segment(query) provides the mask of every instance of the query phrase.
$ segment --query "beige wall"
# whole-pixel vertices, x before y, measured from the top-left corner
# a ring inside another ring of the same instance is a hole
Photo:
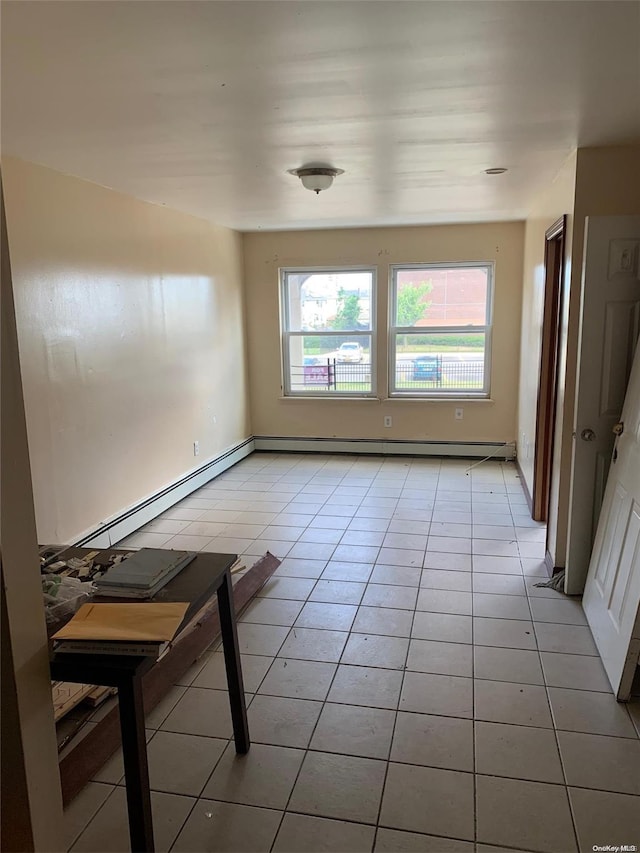
[[[241,238],[240,234],[13,158],[3,161],[8,226],[38,533],[41,542],[67,542],[168,484],[251,433],[246,393],[243,318]],[[200,458],[194,459],[193,441],[200,441]]]
[[[244,259],[253,433],[264,436],[287,436],[467,441],[506,441],[515,440],[522,280],[523,223],[515,222],[495,224],[258,233],[244,234]],[[400,263],[447,262],[451,261],[495,261],[493,356],[490,402],[475,402],[386,400],[388,292],[389,264]],[[358,400],[318,400],[282,399],[279,309],[279,267],[336,265],[377,266],[378,347],[377,352],[378,390],[378,401]],[[464,420],[454,421],[454,407],[463,405]],[[393,428],[383,428],[383,416],[393,415]]]
[[[573,222],[573,215],[577,158],[575,151],[565,163],[553,183],[533,200],[525,228],[522,316],[518,419],[518,459],[529,494],[533,494],[533,480],[537,403],[540,365],[545,276],[545,232],[561,215],[568,215],[565,236],[565,265],[563,273],[565,285],[568,290],[571,275]],[[561,459],[561,424],[565,390],[564,363],[567,341],[567,325],[568,305],[564,304],[560,337],[561,365],[559,370],[557,394],[558,427],[554,445],[554,459],[551,485],[548,542],[550,553],[555,556],[558,533],[557,522],[560,482],[559,474]],[[566,534],[561,530],[560,536],[562,548]]]

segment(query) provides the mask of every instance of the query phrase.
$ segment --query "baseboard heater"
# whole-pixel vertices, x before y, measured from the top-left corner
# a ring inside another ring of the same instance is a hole
[[[306,438],[271,436],[254,436],[254,450],[286,452],[302,452],[424,456],[476,458],[482,459],[488,457],[505,460],[509,460],[515,457],[514,442],[463,442],[362,439],[326,438]]]
[[[255,443],[251,437],[226,450],[218,456],[130,508],[86,532],[70,544],[77,546],[89,546],[99,548],[108,548],[149,522],[178,502],[253,452]]]

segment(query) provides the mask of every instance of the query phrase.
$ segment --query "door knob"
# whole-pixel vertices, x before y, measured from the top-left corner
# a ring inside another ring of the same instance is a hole
[[[584,441],[593,441],[597,438],[595,433],[592,429],[586,428],[581,431],[580,436]]]

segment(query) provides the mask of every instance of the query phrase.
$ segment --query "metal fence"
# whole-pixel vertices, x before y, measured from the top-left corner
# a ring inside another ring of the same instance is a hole
[[[396,364],[395,377],[395,389],[400,391],[407,390],[432,390],[440,388],[448,390],[482,390],[484,386],[484,361],[463,361],[457,362],[439,361],[431,375],[412,361],[401,361]],[[311,365],[291,366],[291,390],[296,391],[328,390],[337,392],[346,391],[366,392],[371,390],[371,367],[369,363],[338,363],[334,358]]]
[[[472,390],[482,390],[484,383],[484,361],[470,361],[450,362],[441,360],[435,367],[421,368],[419,362],[400,362],[396,364],[395,381],[397,390],[444,388],[451,390],[459,389]]]
[[[303,366],[291,365],[291,387],[293,391],[310,391],[317,390],[366,392],[371,390],[371,372],[369,363],[338,363],[334,358],[322,361],[318,360],[316,364]]]

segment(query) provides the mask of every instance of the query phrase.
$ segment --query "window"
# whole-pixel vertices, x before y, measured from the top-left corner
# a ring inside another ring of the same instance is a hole
[[[375,270],[366,268],[344,269],[287,269],[281,271],[284,394],[294,396],[374,396],[375,390],[373,336],[375,332]]]
[[[394,395],[437,397],[453,396],[486,397],[489,392],[493,264],[457,264],[393,265],[391,269],[390,393]]]

